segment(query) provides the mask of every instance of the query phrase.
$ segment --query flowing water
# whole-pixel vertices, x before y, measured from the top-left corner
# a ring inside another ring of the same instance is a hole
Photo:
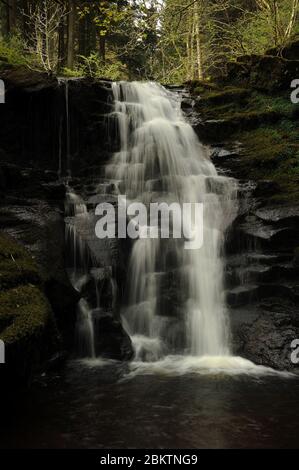
[[[113,180],[121,193],[131,202],[156,203],[203,203],[203,246],[199,249],[187,250],[183,240],[178,238],[163,239],[163,219],[150,220],[151,225],[140,228],[148,233],[157,225],[161,236],[157,238],[138,238],[133,246],[128,275],[128,304],[123,310],[124,323],[134,343],[137,360],[154,361],[162,358],[171,353],[196,356],[226,356],[230,354],[229,339],[229,329],[223,289],[223,247],[225,232],[237,214],[237,184],[235,180],[219,175],[208,157],[207,151],[200,143],[195,133],[182,114],[178,95],[170,92],[156,83],[123,82],[113,84],[115,107],[112,117],[117,121],[120,149],[107,167],[106,176]],[[200,233],[200,220],[193,216],[191,223],[193,232]]]

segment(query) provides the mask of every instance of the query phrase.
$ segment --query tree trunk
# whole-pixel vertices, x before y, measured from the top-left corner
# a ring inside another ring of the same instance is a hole
[[[16,29],[17,25],[17,0],[8,0],[8,15],[9,29],[9,33],[13,33]]]
[[[65,27],[64,18],[62,18],[59,25],[58,38],[58,68],[61,69],[65,64]]]
[[[195,26],[196,46],[196,55],[197,73],[197,77],[199,80],[203,80],[203,73],[202,52],[202,48],[200,34],[199,21],[200,17],[199,12],[199,5],[198,0],[195,4],[195,16],[194,14],[195,22]]]
[[[9,8],[8,4],[3,4],[0,6],[1,8],[1,15],[2,19],[1,24],[1,30],[3,37],[4,37],[8,36],[9,32]]]
[[[106,58],[106,38],[104,36],[100,36],[99,45],[100,56],[104,64],[105,64]]]
[[[299,1],[297,0],[293,0],[292,10],[291,13],[291,17],[288,25],[285,32],[285,39],[287,40],[291,36],[294,26],[295,25],[298,13]]]
[[[28,40],[29,34],[28,15],[29,17],[29,4],[28,0],[22,0],[22,6],[21,4],[22,14],[22,29],[25,39]]]
[[[192,25],[190,37],[190,73],[191,79],[192,81],[195,77],[194,68],[195,61],[194,63],[194,44],[195,30],[195,26],[194,15],[192,15]]]
[[[79,54],[83,56],[86,56],[86,27],[87,19],[85,15],[81,20],[80,18],[79,27]]]
[[[74,1],[73,0],[69,0],[69,4],[68,25],[68,35],[67,56],[67,66],[70,70],[74,68],[74,48],[75,32],[76,10],[76,6]]]

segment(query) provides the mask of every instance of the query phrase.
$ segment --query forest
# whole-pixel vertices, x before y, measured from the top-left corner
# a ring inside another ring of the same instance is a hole
[[[149,79],[167,83],[179,83],[194,79],[207,80],[214,76],[225,74],[227,61],[236,61],[239,56],[262,53],[276,46],[276,55],[299,30],[298,10],[299,0],[88,0],[0,0],[1,31],[0,44],[0,64],[10,63],[16,65],[20,64],[32,69],[69,77],[89,76],[113,79]]]

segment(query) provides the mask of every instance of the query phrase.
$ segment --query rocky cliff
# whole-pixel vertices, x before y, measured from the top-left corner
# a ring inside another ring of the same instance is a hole
[[[291,81],[299,76],[299,41],[290,44],[278,57],[276,51],[270,51],[265,57],[253,56],[240,58],[238,62],[231,64],[228,75],[217,80],[213,83],[194,82],[189,85],[194,101],[183,104],[193,120],[194,126],[201,139],[211,146],[211,157],[218,170],[239,179],[239,192],[240,206],[239,215],[227,237],[226,246],[226,277],[227,299],[231,315],[234,352],[257,363],[283,369],[295,368],[290,359],[292,340],[299,337],[299,277],[298,256],[299,234],[299,106],[291,102]]]

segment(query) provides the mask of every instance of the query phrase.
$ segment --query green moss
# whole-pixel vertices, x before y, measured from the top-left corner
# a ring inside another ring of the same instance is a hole
[[[0,231],[0,339],[4,341],[10,358],[10,364],[17,369],[21,366],[19,373],[26,375],[25,370],[33,368],[39,363],[39,357],[44,357],[46,352],[56,342],[58,337],[50,306],[42,290],[42,283],[37,264],[27,250],[12,238]]]
[[[31,283],[32,284],[40,284],[41,280],[38,269],[38,267],[32,257],[28,254],[24,248],[11,238],[4,234],[0,233],[0,290],[11,288],[23,284]]]
[[[281,188],[281,193],[273,196],[273,200],[277,199],[289,201],[299,200],[299,137],[297,117],[299,108],[291,102],[289,90],[271,95],[246,88],[239,88],[227,86],[214,88],[200,85],[202,86],[194,89],[194,93],[201,95],[197,105],[199,112],[204,120],[212,122],[208,127],[210,140],[222,138],[229,142],[240,141],[243,145],[242,157],[239,169],[250,178],[255,180],[264,179],[271,179],[277,182]],[[215,133],[213,129],[213,121],[215,121]]]
[[[213,82],[196,80],[193,80],[188,83],[189,87],[194,94],[199,94],[216,90],[220,90],[219,86]]]
[[[234,87],[226,87],[221,90],[212,90],[204,89],[201,93],[200,89],[196,88],[195,92],[201,96],[200,105],[209,106],[218,105],[222,106],[225,104],[231,105],[239,107],[247,104],[247,100],[250,95],[251,91],[247,89]]]
[[[204,117],[208,119],[245,119],[246,116],[258,114],[266,115],[276,114],[281,118],[292,119],[297,111],[296,105],[291,102],[289,92],[272,95],[265,94],[249,88],[244,88],[229,86],[224,86],[221,88],[211,88],[199,86],[193,89],[194,95],[199,95],[201,99],[198,102],[197,107]]]
[[[276,125],[268,126],[263,126],[257,129],[250,131],[246,131],[237,133],[232,137],[243,143],[244,147],[242,158],[242,163],[248,170],[248,177],[255,179],[270,179],[276,181],[282,189],[281,194],[273,196],[273,200],[278,199],[280,200],[291,201],[297,200],[299,196],[299,142],[297,124],[289,121],[283,120]]]
[[[4,324],[5,322],[9,325],[0,333],[0,337],[7,345],[29,338],[33,340],[41,335],[47,322],[49,321],[51,311],[48,303],[43,294],[38,287],[29,285],[19,287],[0,293],[0,319]]]

